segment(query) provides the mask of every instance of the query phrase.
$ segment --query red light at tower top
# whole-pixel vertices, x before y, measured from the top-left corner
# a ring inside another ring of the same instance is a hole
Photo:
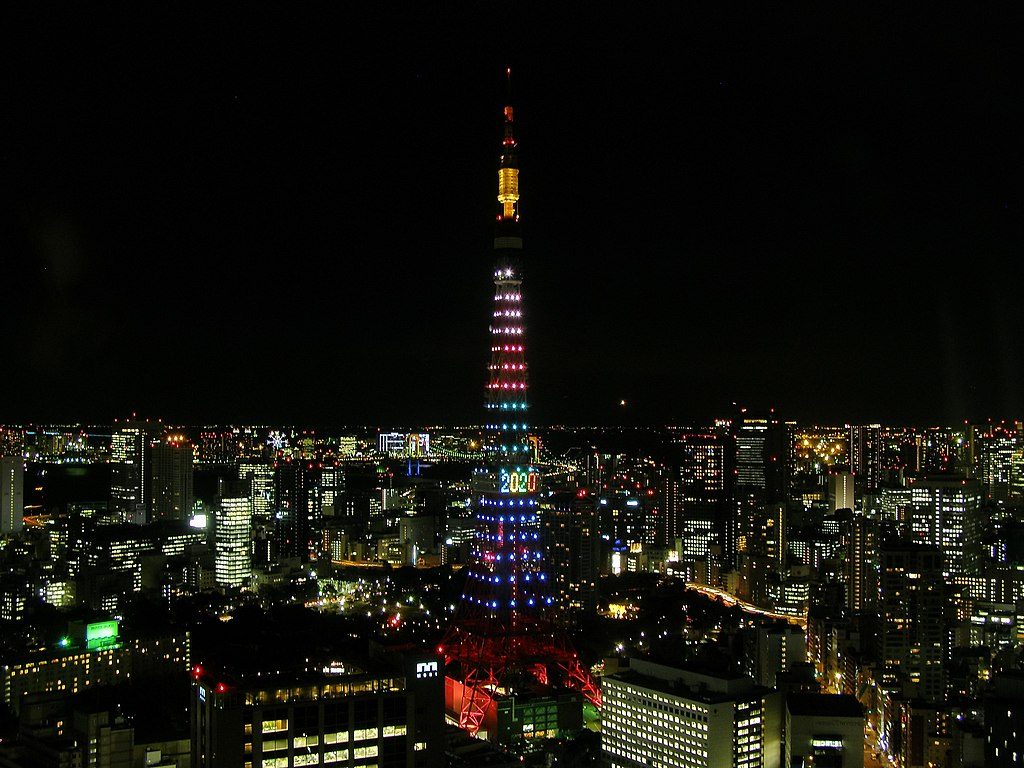
[[[446,706],[459,720],[460,726],[474,733],[496,712],[496,699],[540,686],[575,689],[598,706],[601,694],[564,634],[553,621],[554,602],[538,518],[541,474],[537,465],[539,444],[528,434],[529,387],[522,305],[521,240],[518,219],[519,202],[517,144],[512,130],[513,106],[503,109],[504,126],[499,158],[497,199],[500,205],[495,235],[494,309],[490,331],[496,343],[492,344],[486,391],[485,463],[473,475],[473,502],[477,528],[474,553],[456,618],[441,644],[451,685],[446,687]]]

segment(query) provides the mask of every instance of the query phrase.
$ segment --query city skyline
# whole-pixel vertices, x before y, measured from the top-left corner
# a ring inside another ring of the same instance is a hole
[[[866,15],[836,9],[549,9],[509,3],[440,12],[424,6],[334,8],[309,18],[208,8],[203,16],[86,12],[18,17],[27,66],[11,102],[18,131],[8,155],[17,196],[4,292],[4,387],[0,401],[0,765],[15,768],[973,768],[1019,765],[1024,753],[1024,434],[1020,334],[1005,262],[1018,251],[1019,103],[1008,74],[1013,28],[993,17]]]
[[[618,425],[707,422],[739,402],[800,421],[945,423],[1019,417],[1022,344],[1002,272],[1019,239],[1018,109],[999,29],[984,19],[927,19],[919,28],[899,14],[874,22],[830,9],[805,18],[796,9],[738,18],[718,11],[669,11],[603,16],[533,8],[505,17],[494,9],[468,15],[393,10],[355,19],[340,13],[316,24],[252,18],[234,35],[231,18],[213,11],[207,26],[174,25],[173,47],[139,17],[102,31],[100,18],[48,30],[47,43],[25,56],[14,100],[17,137],[11,177],[19,197],[12,228],[13,279],[5,285],[8,336],[19,375],[6,380],[2,422],[107,421],[133,412],[179,422],[474,423],[486,361],[480,356],[488,275],[489,149],[500,128],[492,116],[504,67],[513,67],[526,153],[521,182],[531,195],[524,226],[533,246],[526,272],[533,288],[525,308],[534,343],[538,423]],[[580,33],[573,47],[559,45],[569,24]],[[170,68],[177,45],[191,54]]]

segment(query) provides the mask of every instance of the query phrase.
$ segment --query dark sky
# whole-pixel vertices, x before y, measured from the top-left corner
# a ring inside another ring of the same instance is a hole
[[[176,8],[103,17],[93,8],[9,17],[5,26],[15,43],[4,103],[3,183],[12,190],[4,234],[2,420],[108,420],[131,412],[176,421],[294,422],[306,424],[474,422],[480,414],[488,338],[490,253],[503,70],[512,66],[521,152],[528,327],[537,421],[552,423],[687,423],[729,413],[735,400],[805,421],[940,421],[1021,415],[1022,97],[1017,27],[987,8],[920,12],[840,11],[831,4],[778,4],[751,10],[732,3],[637,14],[636,4],[482,3],[408,9],[409,3],[290,5],[277,16],[243,7],[188,16]]]

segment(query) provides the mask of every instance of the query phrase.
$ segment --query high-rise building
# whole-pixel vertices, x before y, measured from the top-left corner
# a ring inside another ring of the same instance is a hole
[[[11,534],[20,532],[23,527],[24,505],[24,467],[23,460],[20,455],[2,457],[0,461],[0,534]]]
[[[245,494],[235,493],[217,497],[214,520],[215,560],[216,581],[219,585],[229,587],[241,587],[251,578],[252,572],[251,554],[252,526],[252,501],[247,490]]]
[[[557,493],[542,500],[539,506],[547,554],[550,560],[556,602],[561,609],[570,612],[593,610],[596,606],[600,552],[597,517],[594,500],[586,490],[575,493],[567,492]]]
[[[276,463],[274,481],[274,502],[276,508],[274,518],[278,557],[284,558],[298,558],[303,561],[308,561],[321,536],[322,509],[319,488],[319,466],[314,462],[302,460],[287,460]]]
[[[878,591],[878,528],[876,522],[858,513],[852,513],[841,521],[844,551],[843,573],[847,610],[857,613],[875,609],[877,605]]]
[[[1015,458],[1020,455],[1022,444],[1022,436],[1015,430],[1002,425],[988,428],[976,437],[975,452],[976,472],[988,497],[997,500],[1004,500],[1008,498],[1013,479]]]
[[[602,750],[612,768],[702,768],[734,766],[738,768],[778,768],[781,756],[781,718],[779,693],[771,689],[758,686],[747,676],[718,677],[711,674],[679,669],[632,658],[628,670],[603,677]]]
[[[275,470],[274,466],[268,463],[256,461],[244,461],[239,463],[238,479],[248,483],[253,504],[254,515],[261,519],[266,519],[271,516],[274,504],[274,486]]]
[[[555,597],[542,540],[538,512],[541,477],[529,431],[528,379],[523,314],[522,242],[518,209],[518,165],[511,104],[503,109],[504,127],[498,167],[498,212],[494,243],[495,267],[493,275],[494,302],[485,407],[484,463],[472,475],[473,508],[478,527],[476,549],[456,616],[440,647],[446,658],[445,707],[462,728],[505,743],[556,736],[564,728],[582,727],[582,696],[597,704],[601,693],[555,621]]]
[[[630,545],[644,543],[650,519],[651,500],[634,488],[608,490],[602,493],[597,501],[600,534],[603,540],[610,543],[613,549],[617,547],[629,548]]]
[[[922,542],[940,547],[944,555],[947,574],[972,572],[980,562],[980,539],[982,532],[981,510],[982,498],[978,481],[956,476],[936,475],[908,479],[908,486],[911,492],[910,531],[912,537]]]
[[[731,567],[738,564],[744,548],[744,541],[765,517],[767,504],[785,502],[788,485],[788,463],[790,456],[787,439],[787,426],[771,415],[762,419],[749,416],[744,409],[739,417],[731,422],[731,433],[735,454],[733,466],[734,490],[731,517],[726,526],[726,537],[723,544],[724,565]]]
[[[851,469],[858,483],[862,483],[864,493],[873,494],[879,490],[881,467],[882,446],[880,425],[850,427],[850,459]]]
[[[829,511],[833,513],[841,509],[855,510],[854,476],[851,472],[837,471],[829,474],[828,479],[828,489]]]
[[[733,492],[733,474],[730,462],[733,447],[729,436],[711,433],[687,433],[679,438],[679,466],[678,473],[680,504],[678,530],[673,533],[673,538],[685,538],[682,528],[690,530],[704,528],[704,523],[710,522],[713,534],[708,544],[718,544],[731,552],[730,563],[735,556],[735,532],[730,530],[730,524],[733,520],[732,496]],[[731,549],[727,546],[731,541]]]
[[[335,515],[339,513],[346,486],[345,470],[343,466],[336,464],[324,464],[321,468],[319,474],[319,483],[321,504],[325,515],[329,510],[331,515]]]
[[[883,686],[886,690],[899,693],[909,698],[918,697],[927,702],[939,702],[945,695],[943,660],[946,639],[945,586],[942,551],[938,547],[906,541],[888,541],[881,547],[880,598],[881,627],[879,636]]]
[[[807,649],[805,633],[800,628],[786,624],[776,626],[762,625],[750,630],[746,640],[746,672],[759,685],[769,688],[776,688],[776,677],[780,674],[789,672],[794,664],[806,663],[807,657]]]
[[[735,470],[737,491],[755,495],[758,499],[767,503],[784,500],[787,483],[788,462],[790,453],[786,438],[787,426],[771,415],[765,418],[755,418],[744,413],[732,423],[732,433],[735,440]]]
[[[193,448],[191,443],[185,436],[171,433],[150,447],[150,495],[152,510],[150,518],[154,520],[170,519],[179,520],[187,519],[191,516],[193,503]]]
[[[746,587],[740,592],[757,605],[767,605],[770,601],[769,585],[782,572],[786,562],[786,506],[783,502],[765,505],[746,519],[750,526],[740,538],[738,558],[738,566]]]
[[[110,510],[123,522],[146,522],[148,512],[151,506],[149,482],[149,443],[160,433],[159,425],[148,421],[128,421],[115,427],[112,435],[111,452],[111,477]]]

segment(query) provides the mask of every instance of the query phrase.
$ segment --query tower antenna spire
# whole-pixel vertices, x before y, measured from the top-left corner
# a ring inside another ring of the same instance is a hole
[[[504,123],[498,174],[498,191],[497,200],[502,204],[498,216],[498,221],[512,222],[519,221],[518,204],[519,200],[517,146],[513,131],[514,113],[511,96],[511,67],[506,67],[507,93],[506,103],[503,109]]]

